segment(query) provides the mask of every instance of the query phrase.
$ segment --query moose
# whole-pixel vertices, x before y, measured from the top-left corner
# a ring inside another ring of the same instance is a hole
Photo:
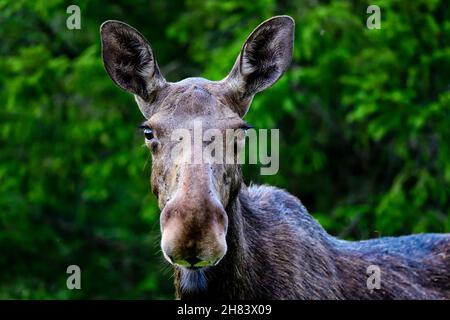
[[[194,120],[202,122],[204,130],[212,128],[221,131],[229,129],[245,131],[250,127],[243,119],[249,108],[255,94],[273,85],[287,69],[292,57],[295,21],[289,16],[275,16],[259,25],[247,38],[230,73],[221,81],[211,81],[198,77],[188,78],[178,82],[169,82],[163,77],[148,41],[136,30],[123,22],[108,20],[101,25],[102,58],[107,73],[119,87],[133,94],[140,111],[146,119],[142,126],[145,142],[152,155],[151,186],[160,206],[161,249],[165,258],[174,268],[174,282],[177,299],[191,300],[230,299],[450,299],[450,234],[424,234],[380,238],[353,242],[341,240],[329,235],[311,215],[297,198],[283,190],[269,186],[244,185],[240,164],[180,161],[187,157],[183,152],[171,152],[181,142],[170,139],[171,132],[181,128],[192,131]],[[368,269],[378,267],[380,282],[376,288],[368,286]],[[246,139],[244,134],[235,139]]]

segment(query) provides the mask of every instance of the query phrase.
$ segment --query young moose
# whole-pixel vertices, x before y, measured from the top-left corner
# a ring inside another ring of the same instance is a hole
[[[118,86],[132,93],[146,121],[143,126],[146,144],[152,153],[152,190],[156,196],[161,210],[160,222],[162,235],[161,246],[165,258],[174,265],[176,296],[181,299],[450,299],[450,236],[445,234],[426,234],[352,242],[339,240],[329,235],[309,214],[297,198],[277,188],[264,186],[244,186],[239,164],[195,163],[178,160],[187,156],[180,152],[175,160],[171,152],[181,142],[170,139],[171,131],[182,128],[192,131],[194,121],[201,121],[204,130],[213,128],[223,132],[227,129],[249,129],[242,119],[248,110],[254,95],[274,84],[289,66],[293,50],[294,20],[287,16],[277,16],[266,21],[256,28],[247,39],[229,75],[221,81],[211,81],[201,78],[189,78],[174,84],[165,80],[159,69],[151,47],[142,35],[126,24],[115,21],[106,21],[101,27],[102,51],[105,68],[112,79]],[[381,283],[374,288],[370,286],[370,269],[379,267]]]

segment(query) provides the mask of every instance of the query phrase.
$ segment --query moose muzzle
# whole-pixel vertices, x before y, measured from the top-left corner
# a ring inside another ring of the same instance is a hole
[[[176,192],[174,196],[166,205],[161,213],[161,219],[160,217],[162,235],[161,246],[165,258],[172,264],[192,269],[200,268],[214,265],[218,263],[225,254],[227,249],[226,236],[228,221],[227,215],[221,203],[210,188],[210,184],[202,180],[197,171],[192,177],[197,176],[196,183],[190,181],[182,184],[189,186],[188,190],[181,188]]]

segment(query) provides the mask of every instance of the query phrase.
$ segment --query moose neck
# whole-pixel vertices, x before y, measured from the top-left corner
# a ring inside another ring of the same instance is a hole
[[[365,273],[357,273],[356,270],[363,270],[366,263],[358,256],[353,255],[347,244],[332,237],[312,218],[298,200],[283,191],[269,188],[267,192],[255,190],[248,192],[246,186],[242,184],[242,188],[226,209],[229,220],[227,238],[228,250],[221,262],[216,266],[197,271],[192,271],[175,267],[174,279],[177,298],[185,300],[264,299],[304,299],[325,296],[336,298],[343,298],[342,288],[346,286],[344,282],[365,283]],[[292,220],[286,220],[284,224],[280,221],[289,214],[290,210],[300,223],[292,229]],[[277,215],[276,210],[283,210],[283,215]]]
[[[305,298],[313,292],[328,289],[323,279],[330,278],[328,272],[335,274],[336,267],[335,263],[337,251],[334,240],[306,211],[300,203],[291,196],[281,191],[265,194],[263,199],[254,197],[255,191],[248,192],[247,188],[243,183],[240,190],[226,208],[229,222],[228,226],[227,239],[228,250],[221,262],[216,266],[197,271],[191,271],[175,267],[175,278],[176,295],[178,299],[189,300],[231,300],[288,298]],[[302,237],[297,239],[291,229],[284,229],[293,227],[288,223],[283,225],[279,220],[274,211],[278,209],[272,201],[279,201],[279,205],[285,208],[291,207],[302,221]],[[298,277],[293,286],[291,277],[282,275],[293,275],[294,268]],[[312,279],[311,283],[307,284],[304,279]],[[321,288],[315,288],[313,284],[318,284]],[[311,251],[318,254],[311,256]]]
[[[227,208],[229,222],[227,236],[228,251],[217,266],[198,271],[191,271],[175,267],[176,298],[186,300],[226,300],[267,299],[310,299],[324,297],[336,299],[349,298],[374,298],[366,288],[366,272],[360,272],[372,263],[358,253],[358,245],[336,239],[328,234],[309,214],[297,199],[281,190],[266,188],[267,191],[253,190],[247,193],[247,188],[242,184],[242,188]],[[356,289],[350,292],[344,290],[350,286]],[[298,224],[292,225],[294,215]],[[277,214],[277,210],[284,213]],[[380,291],[378,295],[385,294]]]

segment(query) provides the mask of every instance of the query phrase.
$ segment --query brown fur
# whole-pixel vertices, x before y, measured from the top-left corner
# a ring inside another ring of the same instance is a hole
[[[202,275],[207,279],[207,287],[199,290],[182,291],[182,281],[188,271],[175,268],[175,283],[178,298],[199,300],[244,299],[450,299],[450,237],[446,235],[429,234],[371,240],[358,242],[347,242],[333,238],[310,216],[299,200],[283,191],[272,187],[259,186],[247,188],[243,185],[243,189],[227,209],[230,222],[227,240],[229,244],[228,253],[218,266],[205,270]],[[369,265],[378,265],[381,270],[381,289],[369,290],[366,284],[368,276],[366,270]]]
[[[138,105],[146,120],[144,127],[152,132],[146,142],[152,154],[152,189],[157,197],[161,212],[162,251],[167,260],[174,265],[176,296],[182,299],[450,299],[450,236],[433,234],[418,235],[353,242],[339,240],[327,234],[323,229],[308,213],[298,199],[281,190],[270,187],[247,187],[243,184],[240,167],[236,164],[193,163],[188,154],[177,149],[184,141],[172,139],[171,134],[181,128],[194,133],[196,120],[201,122],[203,131],[212,128],[224,133],[227,129],[241,129],[247,126],[242,118],[248,110],[254,94],[273,85],[288,67],[292,55],[294,26],[293,20],[285,15],[268,20],[257,27],[247,39],[229,75],[221,81],[211,81],[200,78],[189,78],[176,83],[167,82],[161,74],[150,46],[142,35],[126,24],[114,21],[105,22],[101,27],[103,60],[108,73],[116,84],[134,94]],[[381,271],[381,288],[370,290],[367,285],[367,267],[377,265]],[[201,153],[206,146],[203,142],[193,154]],[[235,144],[240,145],[244,138],[239,135]]]

